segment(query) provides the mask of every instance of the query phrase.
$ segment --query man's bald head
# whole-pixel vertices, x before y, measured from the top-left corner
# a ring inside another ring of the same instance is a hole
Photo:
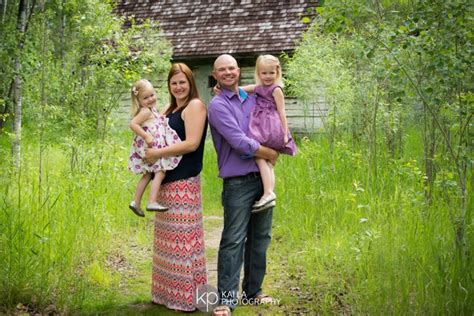
[[[214,63],[213,75],[216,80],[221,87],[230,90],[237,92],[238,88],[238,83],[240,75],[240,70],[238,66],[237,62],[235,58],[228,54],[224,54],[217,57]]]
[[[219,56],[218,56],[215,61],[214,64],[214,71],[218,68],[217,66],[224,63],[231,63],[236,65],[234,66],[237,66],[237,62],[235,58],[232,56],[228,54],[223,54]]]

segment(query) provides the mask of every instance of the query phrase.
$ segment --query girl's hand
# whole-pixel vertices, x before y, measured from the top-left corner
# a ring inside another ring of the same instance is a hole
[[[288,135],[285,135],[284,138],[284,144],[286,145],[289,141]]]
[[[150,149],[153,143],[153,139],[152,135],[148,134],[147,135],[145,138],[145,142],[147,143],[148,147],[150,147]]]
[[[219,95],[221,92],[220,86],[221,85],[217,84],[213,87],[213,92],[215,95]]]

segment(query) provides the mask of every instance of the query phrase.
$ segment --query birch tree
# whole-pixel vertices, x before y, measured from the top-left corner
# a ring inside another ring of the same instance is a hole
[[[29,10],[28,9],[28,0],[20,0],[18,9],[17,22],[17,30],[18,42],[14,65],[14,75],[12,88],[14,105],[13,129],[14,139],[12,145],[12,150],[13,160],[16,167],[20,167],[21,149],[21,139],[22,117],[22,86],[23,82],[22,77],[21,56],[24,48],[26,33],[28,22],[31,18],[36,1],[34,0],[33,1]]]

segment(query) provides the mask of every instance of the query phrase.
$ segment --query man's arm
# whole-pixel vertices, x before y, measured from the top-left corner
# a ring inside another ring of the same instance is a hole
[[[255,153],[255,156],[261,158],[268,160],[272,165],[275,165],[278,158],[279,154],[278,152],[271,148],[260,145]]]
[[[245,155],[253,155],[258,149],[260,145],[257,141],[248,137],[241,129],[236,119],[231,113],[224,102],[213,101],[216,102],[209,107],[209,122],[229,144],[230,146],[240,154]]]

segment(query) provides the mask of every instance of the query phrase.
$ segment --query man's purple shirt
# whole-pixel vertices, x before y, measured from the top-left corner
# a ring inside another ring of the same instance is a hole
[[[239,94],[229,90],[222,89],[221,93],[213,98],[209,104],[208,111],[208,115],[211,133],[217,154],[219,173],[220,178],[225,178],[245,175],[252,172],[258,172],[258,168],[254,159],[246,159],[242,156],[253,157],[260,144],[256,140],[252,139],[247,136],[249,123],[250,113],[256,103],[255,97],[247,94],[239,88]]]

